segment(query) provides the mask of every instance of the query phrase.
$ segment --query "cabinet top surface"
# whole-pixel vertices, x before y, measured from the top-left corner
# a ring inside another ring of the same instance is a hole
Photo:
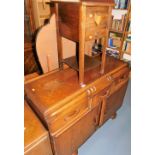
[[[27,96],[44,116],[48,113],[49,109],[53,108],[58,105],[58,101],[60,103],[70,96],[71,96],[76,92],[81,89],[79,85],[78,79],[77,72],[72,69],[68,69],[57,72],[53,74],[48,73],[46,76],[46,74],[41,76],[33,81],[26,83],[25,84],[25,91],[27,95]],[[127,64],[121,61],[111,57],[107,56],[106,61],[105,73],[101,76],[103,76],[111,72],[116,71],[122,68],[127,65]],[[85,81],[86,87],[93,82],[101,77],[100,70],[100,66],[97,67],[92,69],[86,72],[85,73]]]
[[[39,139],[45,136],[46,134],[47,136],[47,132],[37,117],[32,110],[28,105],[26,101],[24,101],[24,149],[27,150],[30,146],[31,145],[36,142],[40,140]]]

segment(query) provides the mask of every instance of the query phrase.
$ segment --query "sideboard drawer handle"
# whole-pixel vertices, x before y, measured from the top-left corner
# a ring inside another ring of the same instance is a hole
[[[64,118],[65,121],[67,121],[76,116],[80,111],[80,109],[76,109],[78,110],[75,110],[65,117]]]

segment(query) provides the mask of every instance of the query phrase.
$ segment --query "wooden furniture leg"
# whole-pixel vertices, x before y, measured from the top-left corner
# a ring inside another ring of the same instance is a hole
[[[63,65],[62,61],[63,57],[62,48],[62,39],[60,33],[59,28],[58,24],[59,26],[59,20],[58,13],[59,15],[58,8],[58,3],[55,4],[56,18],[56,24],[57,30],[56,28],[57,34],[57,46],[58,54],[59,68],[62,69],[63,69]]]
[[[75,151],[72,155],[78,155],[78,151],[79,150]]]
[[[111,119],[115,119],[117,115],[116,111],[111,117]]]

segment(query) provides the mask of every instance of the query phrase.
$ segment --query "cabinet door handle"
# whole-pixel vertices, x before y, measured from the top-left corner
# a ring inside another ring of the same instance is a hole
[[[119,78],[119,82],[120,82],[128,78],[129,77],[125,74],[123,75]]]
[[[78,110],[75,110],[68,115],[64,117],[64,120],[67,121],[76,116],[80,111],[80,109],[76,109]]]
[[[105,91],[103,95],[100,97],[109,97],[109,95],[110,91],[108,90],[106,91]]]
[[[93,122],[94,120],[94,126],[97,127],[99,123],[98,122],[98,118],[99,117],[95,116]]]

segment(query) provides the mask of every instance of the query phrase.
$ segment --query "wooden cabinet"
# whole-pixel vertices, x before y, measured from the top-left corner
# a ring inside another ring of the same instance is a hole
[[[104,75],[99,74],[100,67],[98,66],[90,70],[85,73],[86,85],[84,88],[79,87],[78,78],[76,71],[70,68],[56,72],[57,73],[50,73],[43,75],[25,83],[25,88],[26,98],[35,111],[48,129],[50,133],[51,142],[53,147],[54,153],[58,155],[73,155],[78,149],[95,131],[99,126],[103,125],[105,121],[112,117],[121,106],[127,86],[129,70],[126,63],[111,57],[107,57],[106,65],[106,69]]]
[[[77,119],[76,123],[69,127],[68,129],[61,133],[57,135],[53,136],[53,142],[56,153],[56,154],[61,155],[71,155],[78,150],[79,147],[94,133],[98,126],[99,116],[100,110],[100,106],[98,105],[95,107],[90,111],[89,111],[78,120]],[[64,141],[65,139],[65,143]]]
[[[37,117],[28,105],[26,101],[25,100],[24,107],[24,155],[53,155],[50,142],[48,131],[46,130],[45,129]]]
[[[54,113],[55,116],[53,116],[54,118],[50,120],[48,124],[53,143],[54,149],[57,155],[72,155],[90,136],[94,133],[98,126],[100,110],[100,103],[94,102],[93,102],[91,98],[88,97],[86,93],[83,93],[70,102],[65,106]],[[66,140],[64,143],[64,139]]]

